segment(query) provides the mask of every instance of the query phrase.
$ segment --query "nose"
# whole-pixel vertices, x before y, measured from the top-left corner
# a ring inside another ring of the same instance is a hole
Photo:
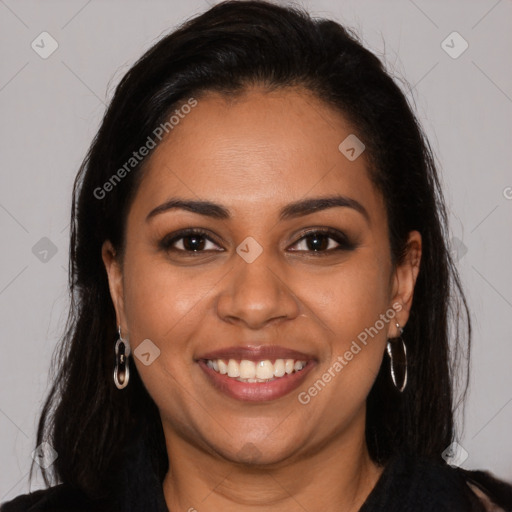
[[[235,266],[228,276],[217,302],[217,313],[224,321],[232,323],[240,323],[253,330],[260,329],[268,324],[292,319],[298,316],[300,311],[298,301],[280,266],[272,262],[268,251],[264,251],[255,261],[249,263],[240,258],[236,261]]]

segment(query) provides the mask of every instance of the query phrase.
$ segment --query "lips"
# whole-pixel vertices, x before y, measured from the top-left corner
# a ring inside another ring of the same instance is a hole
[[[249,402],[274,400],[288,394],[299,386],[317,362],[314,357],[303,352],[274,345],[266,345],[261,347],[246,346],[231,347],[202,354],[196,361],[206,376],[208,381],[215,389],[232,398]]]

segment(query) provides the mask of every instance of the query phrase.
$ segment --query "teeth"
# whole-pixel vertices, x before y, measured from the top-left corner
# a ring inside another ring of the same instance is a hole
[[[217,360],[218,367],[221,374],[227,374],[228,370],[227,364],[222,360],[218,359],[220,360]]]
[[[239,366],[239,377],[243,379],[254,379],[256,376],[256,366],[254,362],[252,361],[246,360],[242,360]],[[229,363],[231,364],[231,360]]]
[[[240,368],[237,362],[231,359],[230,359],[227,366],[227,373],[229,377],[239,377],[240,375]],[[213,369],[213,364],[212,367]]]
[[[274,373],[275,377],[280,377],[284,376],[286,372],[285,369],[285,364],[284,360],[280,359],[279,359],[275,361],[274,366]]]
[[[227,364],[223,359],[207,360],[207,366],[217,372],[244,382],[264,382],[272,380],[300,371],[305,367],[307,361],[302,361],[290,359],[277,359],[274,363],[269,360],[263,360],[256,362],[248,360],[241,360],[239,364],[235,359],[230,359]]]
[[[271,361],[267,360],[262,360],[264,361],[259,361],[256,367],[256,377],[259,379],[270,379],[274,377],[274,366]]]

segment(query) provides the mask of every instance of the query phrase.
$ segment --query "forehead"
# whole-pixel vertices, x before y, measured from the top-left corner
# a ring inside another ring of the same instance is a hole
[[[226,205],[233,211],[241,214],[251,209],[265,209],[272,205],[277,207],[305,197],[341,193],[365,203],[367,210],[377,210],[383,206],[380,198],[369,178],[365,153],[351,162],[338,148],[346,138],[354,135],[354,129],[341,114],[308,92],[298,89],[286,89],[270,92],[255,88],[235,97],[211,93],[198,97],[196,106],[186,114],[182,114],[179,121],[154,151],[146,164],[145,174],[133,204],[134,212],[142,215],[172,196],[207,199]]]

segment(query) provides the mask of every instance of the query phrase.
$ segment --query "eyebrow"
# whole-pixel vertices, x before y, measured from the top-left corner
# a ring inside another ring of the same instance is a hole
[[[303,199],[286,205],[281,211],[279,217],[279,221],[287,220],[303,216],[334,207],[347,207],[357,211],[365,217],[366,221],[370,224],[370,217],[367,211],[361,203],[354,199],[340,195],[333,196]],[[230,218],[231,214],[229,210],[223,206],[209,201],[201,200],[192,200],[177,198],[172,198],[155,208],[147,215],[146,220],[147,221],[159,214],[166,212],[173,209],[181,209],[201,215],[210,217],[215,219],[226,220]]]

